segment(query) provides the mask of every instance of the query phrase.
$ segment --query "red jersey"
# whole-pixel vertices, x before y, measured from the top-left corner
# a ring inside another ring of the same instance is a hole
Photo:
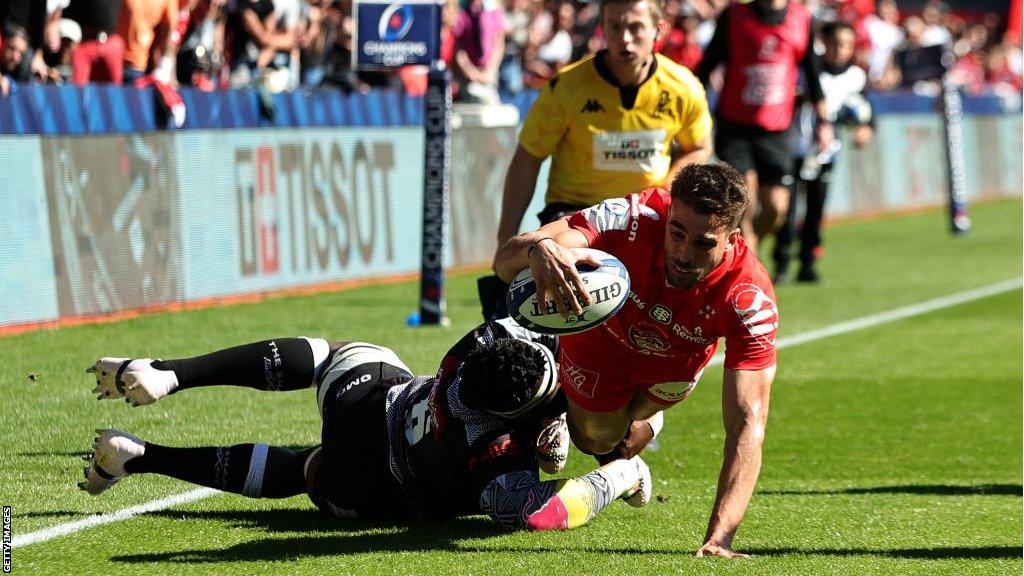
[[[559,338],[569,361],[563,362],[563,385],[574,402],[583,397],[583,407],[600,411],[617,409],[600,400],[604,386],[630,383],[629,394],[619,395],[628,399],[636,388],[645,389],[653,401],[674,403],[689,395],[717,348],[720,337],[726,340],[725,368],[755,371],[770,367],[776,362],[775,338],[778,325],[778,314],[773,287],[767,272],[741,237],[719,265],[690,289],[680,289],[667,284],[665,269],[665,236],[671,197],[667,191],[654,187],[622,198],[608,200],[571,216],[569,226],[585,234],[590,246],[617,256],[630,272],[631,284],[629,299],[617,314],[601,326],[587,332]],[[608,369],[621,372],[617,375],[603,376]],[[591,368],[596,363],[604,368]]]
[[[794,106],[799,66],[811,44],[810,30],[811,14],[804,6],[790,1],[783,23],[776,25],[766,24],[759,19],[750,4],[737,4],[730,6],[726,14],[730,60],[727,66],[718,112],[725,120],[749,126],[757,126],[770,131],[781,131],[790,127]]]

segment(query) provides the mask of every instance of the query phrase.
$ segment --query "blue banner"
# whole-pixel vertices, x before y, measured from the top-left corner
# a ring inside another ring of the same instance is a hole
[[[431,65],[439,59],[440,45],[441,5],[432,0],[397,2],[369,1],[356,1],[354,7],[356,33],[354,59],[354,67],[358,69],[371,69],[392,68],[407,65]]]

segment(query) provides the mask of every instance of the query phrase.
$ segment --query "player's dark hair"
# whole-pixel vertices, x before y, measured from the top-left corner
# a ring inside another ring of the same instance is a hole
[[[527,411],[537,404],[538,395],[546,393],[539,388],[546,385],[554,386],[556,376],[552,374],[546,375],[550,370],[548,357],[537,347],[527,342],[513,339],[499,339],[477,348],[469,354],[462,368],[459,393],[462,403],[470,408],[509,417],[518,416],[523,411]]]
[[[6,23],[0,31],[0,37],[7,39],[19,37],[31,45],[29,34],[26,28],[14,23]]]
[[[749,203],[747,182],[741,174],[725,163],[717,162],[705,164],[689,164],[678,172],[671,185],[671,196],[673,201],[679,201],[700,214],[712,216],[714,221],[734,228],[739,227],[743,214]]]
[[[822,39],[835,39],[840,31],[847,30],[856,35],[856,30],[852,25],[844,21],[829,21],[822,25],[819,31]]]

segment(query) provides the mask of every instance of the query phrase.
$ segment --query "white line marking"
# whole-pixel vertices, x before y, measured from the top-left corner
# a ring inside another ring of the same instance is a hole
[[[1017,278],[1003,281],[987,286],[933,299],[923,302],[835,324],[800,334],[776,339],[776,349],[781,349],[851,332],[923,314],[1000,294],[1021,288],[1024,284],[1024,280]],[[724,361],[724,355],[720,351],[708,365],[721,365]]]
[[[1018,278],[1008,280],[984,287],[930,300],[923,302],[836,324],[801,334],[777,339],[776,348],[781,349],[884,324],[1008,292],[1024,286],[1024,281]],[[211,488],[201,488],[113,512],[91,516],[81,520],[67,523],[14,537],[11,544],[15,548],[46,541],[92,527],[129,519],[135,516],[164,509],[213,496],[222,492]],[[720,365],[725,357],[720,354],[712,360],[711,365]]]
[[[161,510],[178,505],[206,498],[221,492],[211,488],[199,488],[191,491],[152,501],[136,506],[109,513],[99,514],[80,520],[62,524],[34,532],[14,537],[11,542],[12,548],[16,548],[50,540],[57,537],[77,532],[91,527],[129,519],[137,515]]]

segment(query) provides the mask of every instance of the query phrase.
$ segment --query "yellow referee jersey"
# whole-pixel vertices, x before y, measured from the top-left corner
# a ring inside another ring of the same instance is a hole
[[[528,113],[518,140],[526,151],[537,157],[553,156],[545,203],[561,202],[580,205],[592,205],[608,198],[621,197],[649,186],[665,184],[671,162],[671,142],[674,138],[685,150],[710,135],[712,123],[704,88],[690,71],[657,53],[649,76],[639,87],[618,88],[610,71],[603,64],[604,53],[600,52],[565,68],[544,88]]]

